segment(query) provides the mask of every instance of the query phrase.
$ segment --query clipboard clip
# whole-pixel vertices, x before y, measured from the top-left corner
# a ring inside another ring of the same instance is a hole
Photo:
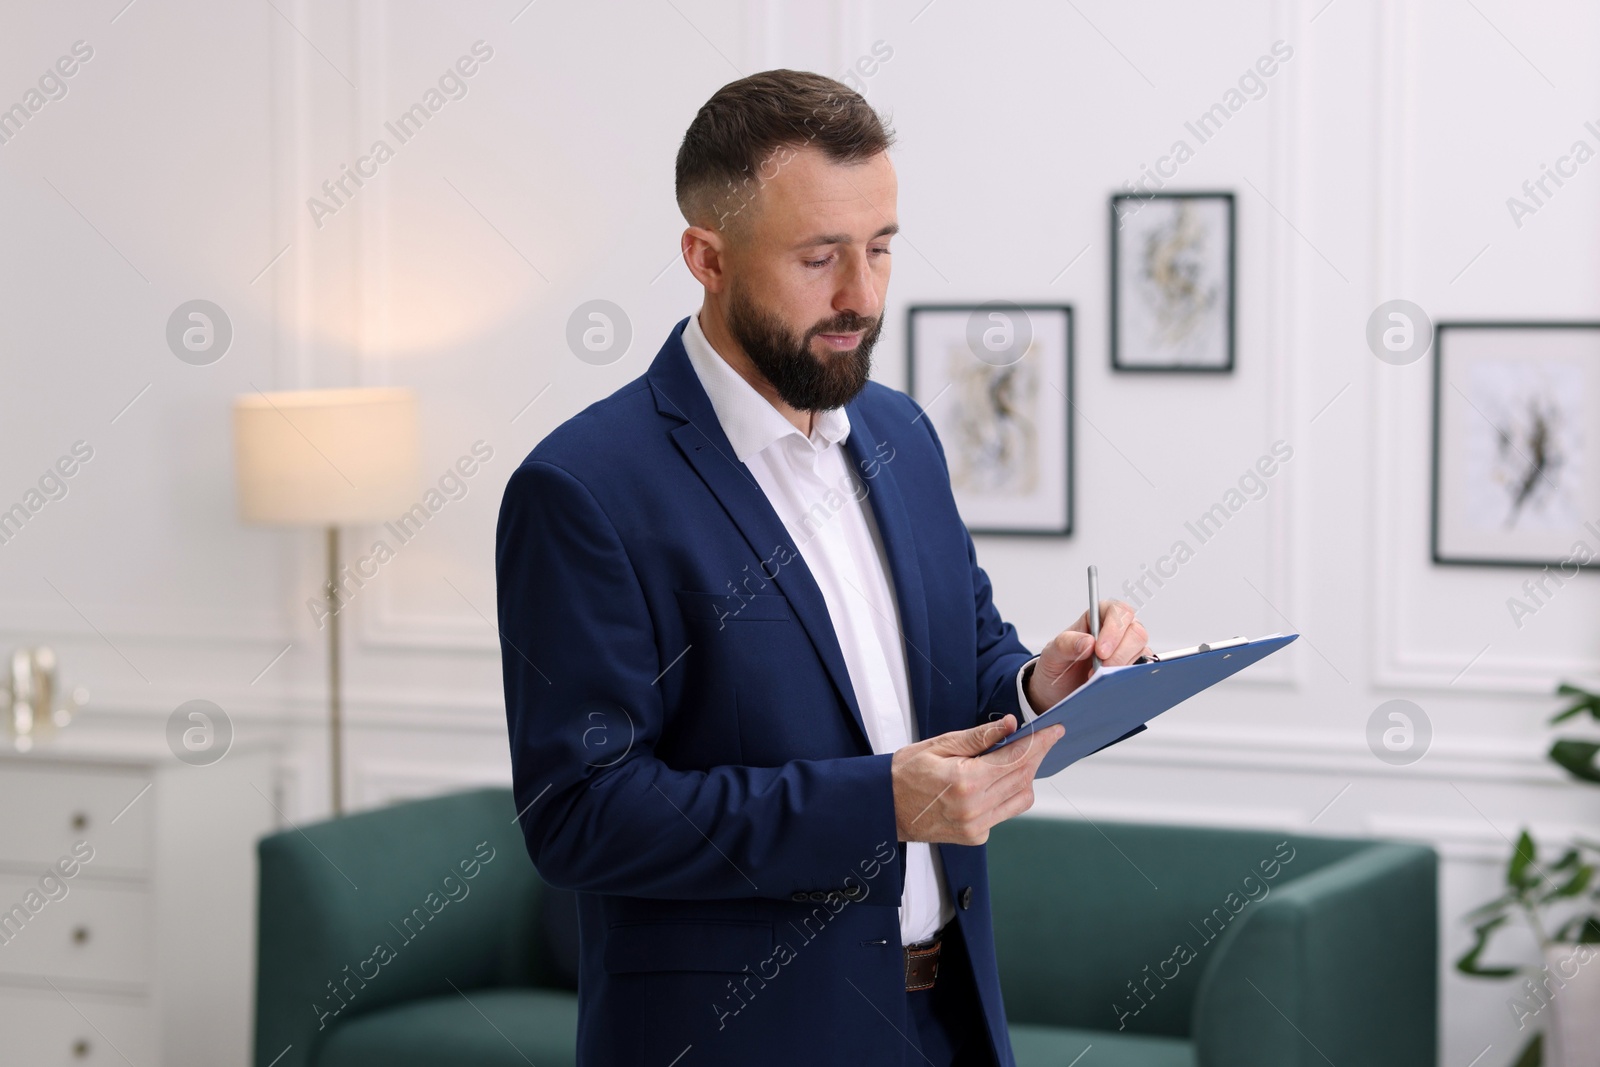
[[[1132,662],[1138,664],[1153,662],[1160,662],[1216,650],[1248,644],[1248,639],[1241,637],[1237,637],[1229,639],[1207,643],[1162,654],[1153,653],[1149,656],[1142,656]]]

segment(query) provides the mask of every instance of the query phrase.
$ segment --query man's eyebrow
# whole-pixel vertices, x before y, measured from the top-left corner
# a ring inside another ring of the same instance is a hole
[[[854,243],[851,235],[843,233],[826,233],[815,235],[797,243],[792,247],[799,248],[808,248],[824,245],[839,244],[848,245]],[[870,241],[885,236],[889,236],[897,233],[899,228],[897,223],[888,223],[867,239]]]

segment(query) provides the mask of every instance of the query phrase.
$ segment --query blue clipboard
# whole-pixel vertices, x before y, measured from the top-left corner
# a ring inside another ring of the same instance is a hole
[[[1201,646],[1182,655],[1141,663],[1098,668],[1081,687],[987,751],[993,752],[1012,744],[1025,743],[1034,731],[1061,722],[1066,734],[1052,747],[1035,775],[1036,779],[1053,775],[1076,761],[1146,729],[1147,721],[1290,644],[1299,634],[1275,634],[1241,643],[1219,643],[1219,647]]]

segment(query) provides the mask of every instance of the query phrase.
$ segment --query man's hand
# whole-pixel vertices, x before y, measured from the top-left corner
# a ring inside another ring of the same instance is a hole
[[[1041,713],[1068,695],[1087,680],[1091,672],[1091,650],[1097,647],[1088,632],[1089,620],[1087,610],[1072,626],[1052,639],[1041,652],[1040,659],[1027,683],[1026,692],[1033,711]],[[1098,606],[1101,612],[1098,651],[1102,664],[1109,666],[1123,665],[1151,652],[1147,642],[1147,632],[1128,604],[1117,600],[1102,600]]]
[[[1016,719],[1009,714],[999,721],[940,735],[895,750],[891,764],[898,840],[979,846],[986,842],[990,827],[1032,807],[1034,775],[1048,750],[1064,735],[1064,727],[1057,724],[986,756],[981,753],[1016,730]]]

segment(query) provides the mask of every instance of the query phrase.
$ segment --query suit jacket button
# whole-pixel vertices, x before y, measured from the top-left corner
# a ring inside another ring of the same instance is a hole
[[[809,894],[809,900],[816,902],[823,902],[827,900],[827,893],[820,891],[814,891]]]
[[[799,902],[805,902],[809,897],[805,891],[797,891],[792,894],[792,900]]]
[[[967,886],[960,891],[959,898],[959,905],[964,910],[970,909],[973,893],[972,886]]]

